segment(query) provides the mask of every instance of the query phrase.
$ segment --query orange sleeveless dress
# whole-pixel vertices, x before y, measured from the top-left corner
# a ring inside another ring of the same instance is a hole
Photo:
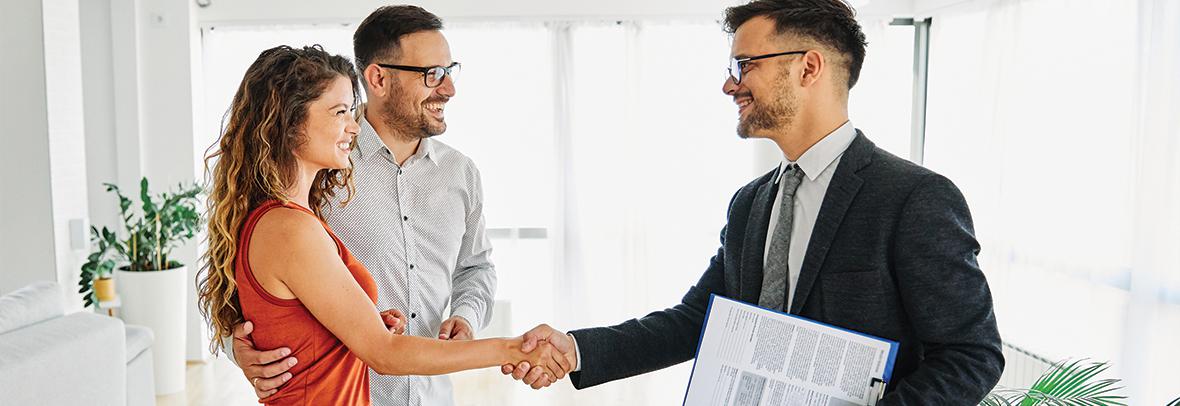
[[[297,209],[313,216],[311,211],[294,203],[284,204],[278,201],[268,201],[253,210],[247,218],[239,236],[237,255],[235,259],[235,279],[244,318],[255,325],[251,336],[256,347],[262,349],[289,347],[298,363],[290,370],[292,378],[271,396],[261,399],[260,403],[271,405],[370,405],[368,367],[305,308],[298,299],[282,299],[269,294],[255,278],[249,264],[248,251],[252,233],[258,221],[265,213],[277,208]],[[325,222],[324,227],[335,242],[341,259],[375,306],[377,302],[377,287],[369,272],[346,248]]]

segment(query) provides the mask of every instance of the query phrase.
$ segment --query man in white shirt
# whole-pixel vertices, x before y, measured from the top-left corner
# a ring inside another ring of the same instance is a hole
[[[432,137],[446,132],[445,104],[455,94],[454,79],[461,66],[453,60],[438,17],[417,6],[388,6],[377,9],[359,25],[354,35],[354,50],[368,98],[367,107],[358,109],[359,131],[351,157],[356,192],[346,206],[339,205],[348,194],[340,190],[326,212],[327,222],[349,250],[364,264],[378,284],[378,309],[398,309],[407,316],[406,334],[456,340],[472,340],[476,331],[486,326],[491,317],[497,278],[490,259],[491,245],[485,233],[481,176],[471,159]],[[266,397],[292,377],[287,370],[298,361],[288,357],[289,349],[256,350],[248,337],[252,326],[247,322],[235,329],[232,348],[227,350],[253,385],[259,398]],[[453,405],[451,382],[446,376],[385,376],[370,371],[371,399],[376,406]]]

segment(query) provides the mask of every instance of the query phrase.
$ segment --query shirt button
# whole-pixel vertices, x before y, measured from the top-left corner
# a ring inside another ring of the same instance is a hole
[[[415,265],[414,264],[410,264],[409,267],[410,269],[414,269],[415,267]]]
[[[416,313],[411,313],[411,318],[416,318]]]
[[[403,216],[403,221],[408,221],[408,216]]]
[[[403,174],[403,170],[401,169],[399,169],[398,172],[399,176],[401,174]]]

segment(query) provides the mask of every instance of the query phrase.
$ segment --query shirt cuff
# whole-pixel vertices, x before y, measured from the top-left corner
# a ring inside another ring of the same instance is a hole
[[[220,337],[220,342],[222,349],[223,353],[227,356],[232,363],[237,366],[237,362],[233,352],[233,340],[234,340],[232,336],[228,336],[226,337]]]
[[[575,367],[571,372],[580,372],[582,367],[582,362],[576,339],[574,335],[570,333],[566,333],[571,339],[573,341],[576,358],[576,363]]]
[[[471,326],[473,335],[484,327],[479,319],[479,313],[471,307],[464,305],[466,306],[461,306],[453,310],[451,315],[452,317],[456,316],[461,317]]]

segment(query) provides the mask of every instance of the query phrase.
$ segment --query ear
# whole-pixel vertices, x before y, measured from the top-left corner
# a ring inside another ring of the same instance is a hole
[[[369,64],[362,73],[366,85],[370,94],[381,97],[386,96],[388,92],[386,89],[386,83],[389,79],[381,68],[375,64]]]
[[[802,56],[803,67],[800,82],[801,87],[807,87],[815,85],[826,73],[827,66],[824,54],[815,50],[811,50]]]

